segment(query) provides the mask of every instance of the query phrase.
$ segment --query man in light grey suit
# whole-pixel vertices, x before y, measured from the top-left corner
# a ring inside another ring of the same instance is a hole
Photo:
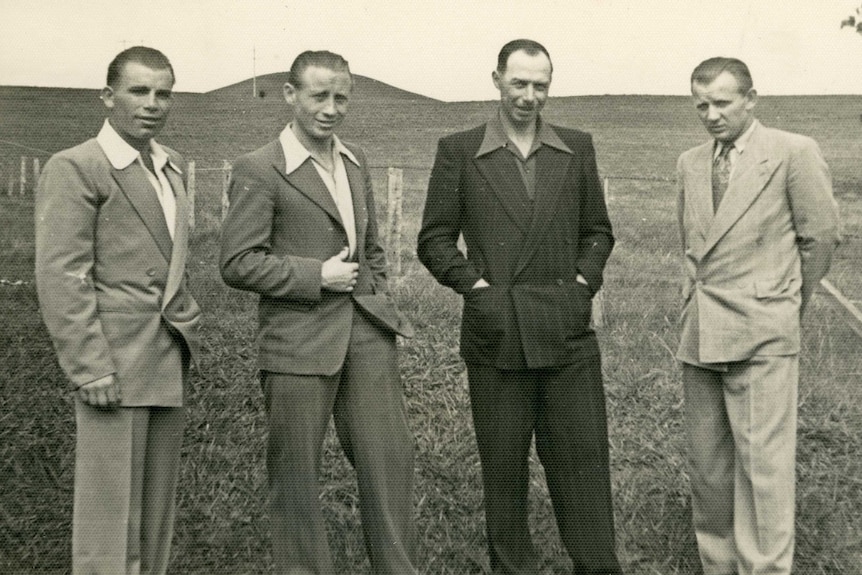
[[[169,60],[157,50],[138,46],[121,52],[108,67],[107,85],[100,94],[109,115],[97,137],[53,156],[46,165],[37,188],[35,213],[36,279],[41,312],[75,396],[77,422],[72,572],[77,573],[165,573],[168,564],[174,521],[174,500],[184,425],[184,387],[190,358],[198,348],[197,327],[201,311],[186,286],[188,215],[181,156],[153,140],[163,127],[171,107],[174,76]]]
[[[795,462],[798,365],[801,317],[819,281],[829,269],[832,254],[839,240],[837,208],[832,193],[830,173],[817,145],[811,138],[764,127],[752,114],[758,99],[746,64],[733,58],[711,58],[698,65],[690,79],[695,108],[712,139],[682,154],[678,160],[679,216],[685,266],[681,341],[677,356],[682,363],[691,468],[693,523],[705,575],[790,575],[794,548]]]
[[[274,559],[277,572],[327,575],[334,572],[319,500],[319,470],[325,433],[332,415],[342,447],[357,474],[363,530],[372,569],[377,574],[408,575],[415,572],[416,533],[412,513],[413,442],[407,425],[397,358],[396,333],[409,336],[412,330],[387,293],[385,254],[378,240],[374,198],[368,163],[360,147],[340,140],[334,133],[346,115],[354,83],[347,62],[336,53],[308,51],[296,57],[283,90],[294,117],[278,139],[236,160],[230,187],[230,209],[222,229],[220,264],[222,277],[228,285],[259,294],[259,363],[269,426],[267,459]]]

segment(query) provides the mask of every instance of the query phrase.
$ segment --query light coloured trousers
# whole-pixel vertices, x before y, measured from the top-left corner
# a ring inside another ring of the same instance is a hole
[[[162,574],[167,571],[175,516],[174,502],[185,418],[184,407],[132,407],[109,410],[90,407],[76,400],[77,433],[73,523],[73,574],[78,575],[117,575]]]
[[[690,453],[693,519],[704,575],[790,575],[792,567],[794,544],[796,427],[797,423],[798,356],[756,356],[748,360],[729,364],[726,373],[683,364],[686,424]]]

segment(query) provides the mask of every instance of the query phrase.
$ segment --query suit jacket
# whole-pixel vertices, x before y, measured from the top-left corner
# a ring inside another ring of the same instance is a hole
[[[359,264],[359,275],[353,293],[337,293],[321,289],[321,268],[324,261],[338,254],[348,243],[347,234],[332,196],[309,159],[288,175],[282,144],[277,140],[236,160],[229,189],[230,208],[222,228],[220,267],[222,277],[229,286],[259,294],[259,366],[261,370],[302,375],[332,375],[340,369],[346,356],[355,306],[389,333],[411,334],[409,322],[401,316],[387,292],[385,253],[379,242],[372,184],[365,156],[359,148],[345,143],[361,165],[344,160],[353,200],[357,247],[354,258]]]
[[[515,158],[496,153],[475,157],[487,130],[485,125],[441,139],[430,179],[418,245],[418,257],[439,282],[464,296],[460,351],[466,362],[492,365],[504,369],[538,368],[568,364],[583,354],[596,354],[594,335],[589,326],[592,295],[602,286],[602,272],[614,242],[597,169],[591,137],[580,131],[550,126],[571,152],[543,145],[536,152],[536,192],[531,208]],[[471,289],[481,277],[491,284],[489,288]],[[456,246],[461,233],[466,245],[466,256]],[[589,288],[575,281],[579,272],[587,280]]]
[[[684,252],[685,280],[683,291],[682,331],[678,359],[696,365],[746,360],[754,355],[791,355],[800,350],[800,311],[829,267],[832,253],[839,240],[837,206],[833,198],[830,173],[816,143],[810,138],[757,125],[737,162],[720,207],[713,215],[711,177],[714,142],[709,141],[680,155],[678,163],[678,214]]]
[[[121,388],[123,406],[180,406],[183,400],[183,375],[190,353],[197,356],[200,309],[187,287],[186,267],[188,232],[188,206],[182,177],[170,169],[165,170],[175,194],[177,206],[175,234],[172,241],[155,190],[137,161],[121,171],[113,167],[95,138],[53,156],[45,165],[37,187],[35,213],[37,290],[43,318],[57,351],[59,361],[73,388],[114,373]],[[182,157],[165,147],[173,164],[182,165]]]

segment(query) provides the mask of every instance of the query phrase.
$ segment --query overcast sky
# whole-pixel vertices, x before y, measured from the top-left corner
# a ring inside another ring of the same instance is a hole
[[[0,84],[102,88],[107,64],[122,48],[142,43],[162,50],[171,60],[177,75],[177,91],[208,91],[258,75],[286,70],[296,55],[305,49],[328,49],[342,54],[350,62],[352,71],[415,92],[447,101],[496,99],[490,77],[500,46],[510,39],[525,37],[541,41],[549,50],[555,66],[552,96],[610,94],[687,94],[689,72],[699,61],[718,54],[738,57],[748,62],[760,94],[862,94],[862,36],[839,24],[861,4],[862,0],[479,0],[469,2],[412,0],[153,0],[143,2],[116,0],[0,0]]]

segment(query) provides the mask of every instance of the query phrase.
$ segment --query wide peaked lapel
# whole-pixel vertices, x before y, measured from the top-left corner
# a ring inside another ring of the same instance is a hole
[[[695,216],[697,230],[704,242],[714,219],[714,215],[712,195],[712,158],[714,143],[710,141],[697,148],[691,157],[686,176],[686,192],[685,200],[687,204],[691,204],[691,211]]]
[[[711,224],[703,248],[704,256],[721,239],[758,198],[770,180],[781,160],[770,158],[770,149],[768,139],[763,128],[758,126],[752,134],[744,152],[739,156],[738,163],[734,168],[727,190]]]
[[[188,238],[189,228],[188,224],[189,208],[185,187],[182,178],[170,166],[166,166],[164,170],[173,190],[176,201],[176,214],[173,246],[165,292],[162,302],[163,309],[169,304],[171,300],[178,292],[184,278],[188,249]]]
[[[289,174],[286,173],[286,163],[282,146],[276,146],[278,155],[273,164],[276,169],[289,185],[307,197],[343,226],[335,201],[316,169],[312,164],[313,160],[309,157],[295,170]]]
[[[531,212],[523,208],[527,193],[523,180],[514,158],[509,158],[506,154],[490,153],[474,159],[473,161],[504,209],[519,228],[526,232],[529,228],[531,219]]]
[[[165,260],[170,262],[173,248],[173,244],[163,211],[156,192],[145,173],[144,168],[136,162],[123,169],[111,169],[112,176],[139,216],[154,239]]]
[[[354,214],[355,228],[357,243],[357,258],[364,257],[365,236],[367,227],[367,220],[366,213],[367,205],[365,179],[362,167],[356,165],[348,157],[342,157],[346,170],[351,192]]]
[[[515,275],[526,267],[544,237],[550,228],[550,224],[555,215],[559,198],[563,190],[566,175],[573,157],[570,153],[562,151],[547,145],[543,145],[536,151],[536,193],[531,223],[519,257]]]

